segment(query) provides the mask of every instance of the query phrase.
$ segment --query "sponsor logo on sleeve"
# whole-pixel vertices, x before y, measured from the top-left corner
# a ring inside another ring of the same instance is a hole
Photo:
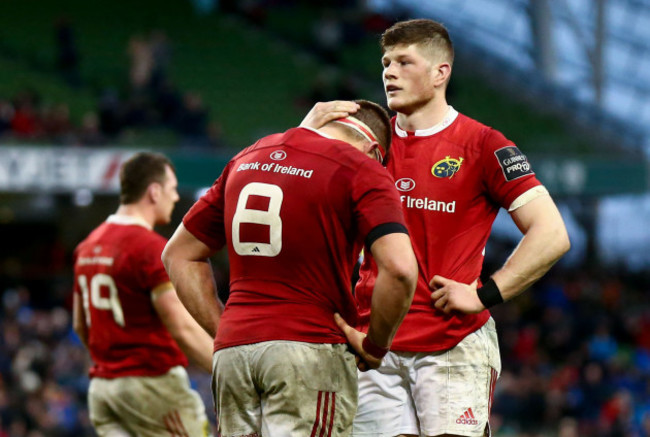
[[[494,153],[505,177],[506,181],[511,181],[525,176],[534,174],[526,156],[515,146],[508,146],[495,151]]]
[[[435,177],[442,178],[447,178],[451,179],[460,169],[464,159],[461,156],[457,159],[450,158],[450,156],[446,156],[445,158],[439,161],[432,166],[431,172]]]
[[[399,178],[395,183],[397,190],[404,192],[410,191],[414,189],[416,184],[414,180],[410,178]]]

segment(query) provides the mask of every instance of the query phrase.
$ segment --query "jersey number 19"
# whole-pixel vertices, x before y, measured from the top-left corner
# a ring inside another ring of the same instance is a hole
[[[78,283],[82,293],[83,304],[86,315],[86,322],[87,326],[91,325],[89,306],[90,303],[94,308],[102,310],[109,310],[112,312],[115,323],[124,328],[125,324],[124,316],[119,297],[117,287],[114,280],[110,275],[103,273],[98,273],[91,277],[90,288],[88,282],[86,275],[78,275]],[[102,287],[108,288],[109,293],[108,297],[101,296],[101,291]]]

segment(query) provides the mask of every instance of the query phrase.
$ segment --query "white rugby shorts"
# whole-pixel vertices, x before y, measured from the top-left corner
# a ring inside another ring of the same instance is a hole
[[[150,437],[169,435],[185,437],[206,436],[210,435],[209,423],[205,411],[205,407],[198,393],[191,389],[189,378],[184,367],[176,366],[163,375],[150,377],[123,377],[111,379],[99,378],[91,378],[88,395],[90,419],[99,437],[127,437],[131,436]]]
[[[327,344],[290,341],[269,341],[259,343],[232,347],[219,350],[213,355],[213,387],[220,437],[301,436],[318,436],[341,437],[350,435],[358,398],[356,364],[354,355],[348,351],[346,344]]]
[[[448,350],[433,353],[389,352],[384,359],[380,368],[375,371],[359,372],[359,406],[354,422],[352,435],[356,437],[391,437],[401,434],[432,436],[447,434],[471,437],[481,437],[489,435],[488,420],[496,381],[501,370],[501,362],[494,320],[490,318],[484,326],[469,335],[456,346]]]

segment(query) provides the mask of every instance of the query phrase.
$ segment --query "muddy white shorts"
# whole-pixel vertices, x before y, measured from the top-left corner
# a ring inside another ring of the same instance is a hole
[[[375,371],[359,372],[359,403],[357,415],[354,421],[353,436],[391,437],[401,434],[410,434],[426,436],[449,434],[472,437],[481,437],[489,434],[488,420],[495,384],[501,369],[497,336],[494,322],[491,317],[484,326],[468,336],[454,348],[434,353],[388,352],[381,367]]]
[[[214,353],[213,361],[213,385],[219,430],[221,437],[260,437],[320,436],[341,437],[350,434],[358,399],[356,366],[354,356],[344,344],[317,344],[289,341],[271,341],[222,349]]]
[[[186,369],[177,365],[164,375],[149,377],[123,377],[111,379],[99,378],[91,378],[88,395],[90,419],[99,437],[123,437],[134,436],[143,437],[166,436],[184,437],[209,436],[209,425],[204,406],[199,394],[191,388]]]

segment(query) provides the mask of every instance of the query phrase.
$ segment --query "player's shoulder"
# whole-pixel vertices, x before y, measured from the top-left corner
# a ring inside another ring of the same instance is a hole
[[[121,259],[128,260],[134,265],[157,265],[161,262],[160,258],[163,250],[167,242],[167,239],[153,230],[142,227],[141,229],[131,225],[130,229],[124,229],[126,232],[122,234],[117,233],[114,235],[116,239],[113,243],[115,248],[119,248],[119,255]]]
[[[134,245],[142,246],[150,244],[162,245],[164,246],[167,242],[167,238],[163,236],[154,230],[139,226],[132,226],[129,231],[137,235],[140,241],[134,242]],[[142,242],[142,244],[139,243]]]
[[[480,148],[497,149],[508,145],[513,145],[511,141],[506,138],[500,131],[488,125],[461,113],[458,113],[456,127],[455,131],[469,139],[471,139],[476,142]]]
[[[106,226],[106,222],[102,222],[102,223],[89,232],[89,233],[82,241],[78,243],[75,249],[75,253],[82,251],[85,247],[91,246],[95,244],[102,234],[104,229]]]
[[[486,124],[459,112],[457,118],[456,122],[458,128],[469,135],[483,135],[487,134],[490,130],[494,130],[492,127]]]

